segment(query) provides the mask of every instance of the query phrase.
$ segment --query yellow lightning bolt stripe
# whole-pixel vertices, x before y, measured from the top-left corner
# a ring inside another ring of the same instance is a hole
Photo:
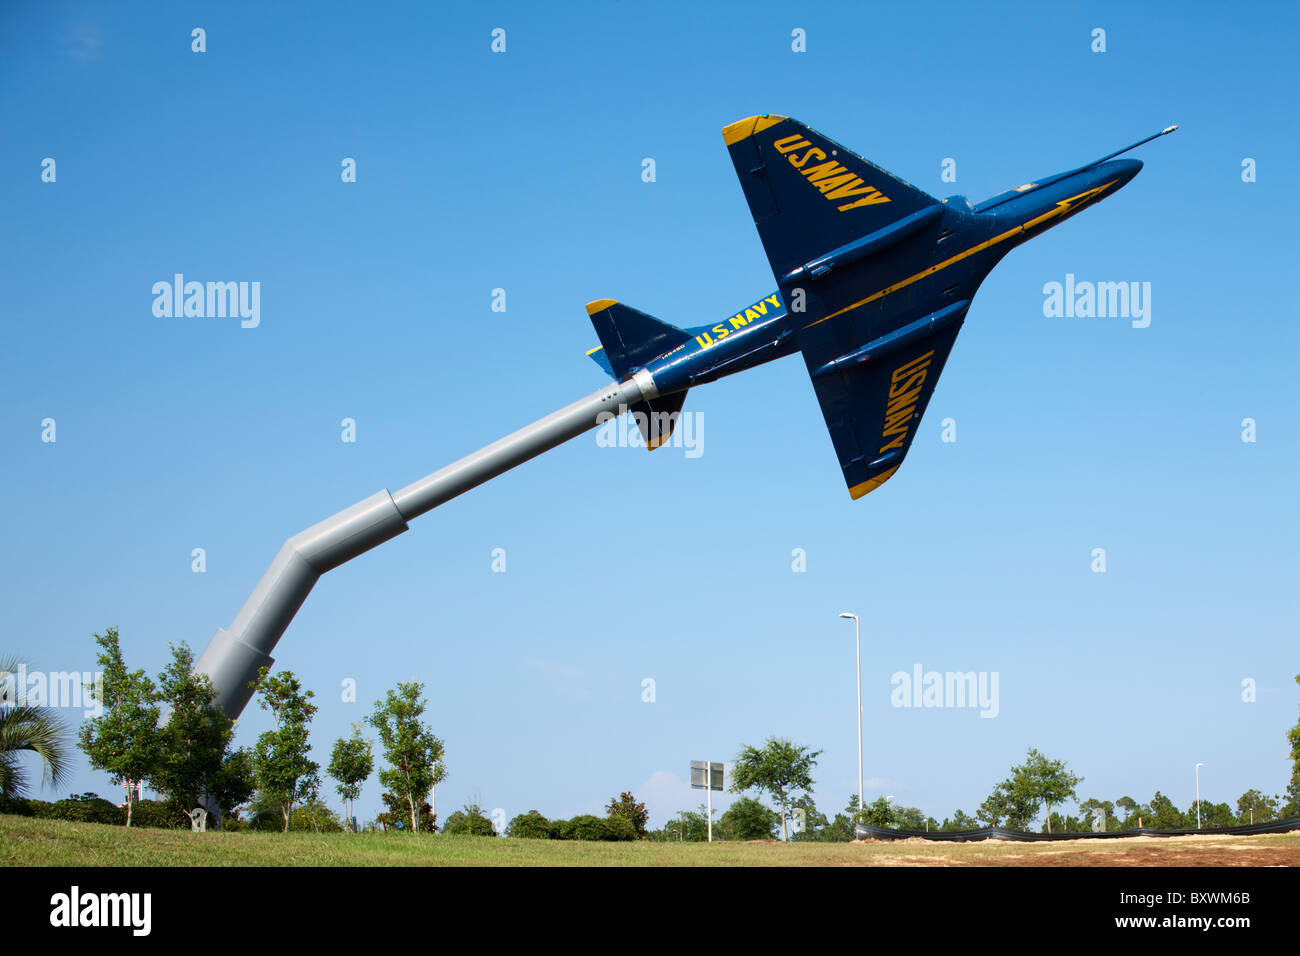
[[[1115,184],[1116,180],[1086,191],[1057,203],[1054,208],[1043,214],[991,238],[863,299],[813,322],[803,328],[807,329],[839,316],[908,286],[972,255],[976,254],[1013,236],[1019,234],[1067,213],[1077,204],[1099,194]]]

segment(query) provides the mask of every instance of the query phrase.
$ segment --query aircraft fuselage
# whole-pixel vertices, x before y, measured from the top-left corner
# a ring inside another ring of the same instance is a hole
[[[944,200],[944,210],[924,228],[876,251],[869,263],[854,265],[867,278],[864,288],[873,290],[841,309],[807,322],[795,287],[792,310],[776,291],[712,325],[688,328],[692,338],[644,366],[661,394],[672,394],[797,352],[799,335],[805,330],[850,312],[869,342],[886,338],[908,323],[898,321],[898,315],[909,316],[908,300],[926,304],[929,315],[941,310],[928,308],[934,301],[969,302],[986,276],[1009,250],[1040,234],[1121,188],[1143,167],[1139,160],[1121,159],[1050,177],[971,206],[962,196]],[[823,276],[809,276],[806,281],[810,294]]]

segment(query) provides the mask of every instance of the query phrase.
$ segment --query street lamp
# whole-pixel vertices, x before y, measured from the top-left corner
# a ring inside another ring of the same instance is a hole
[[[858,760],[859,804],[859,813],[865,809],[864,798],[862,759],[862,714],[861,691],[860,621],[858,615],[848,612],[842,612],[838,616],[845,619],[853,619],[855,623],[855,641],[857,649],[857,712]]]
[[[1195,764],[1196,778],[1196,795],[1197,817],[1197,830],[1201,829],[1201,814],[1199,790],[1199,768],[1205,765],[1202,761]]]

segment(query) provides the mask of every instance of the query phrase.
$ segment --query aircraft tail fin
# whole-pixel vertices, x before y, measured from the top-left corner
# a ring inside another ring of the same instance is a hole
[[[605,299],[588,303],[587,310],[602,345],[587,352],[591,358],[616,380],[621,380],[634,369],[677,348],[691,338],[690,333],[616,301]],[[686,390],[635,403],[628,411],[642,433],[647,449],[654,450],[669,440],[679,420],[686,395]]]
[[[670,351],[690,339],[691,333],[611,299],[604,299],[589,303],[586,308],[601,344],[600,348],[591,350],[588,355],[619,381],[632,370]]]

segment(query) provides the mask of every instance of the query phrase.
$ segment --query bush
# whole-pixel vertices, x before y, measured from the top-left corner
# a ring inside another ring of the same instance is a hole
[[[60,801],[55,805],[64,811],[66,819],[82,822],[100,823],[114,825],[121,825],[125,823],[126,811],[124,807],[119,807],[105,799],[98,798],[88,801]]]
[[[141,800],[136,802],[132,809],[132,826],[169,829],[190,828],[183,811],[170,801]],[[125,808],[118,808],[121,815],[120,823],[125,823]]]
[[[623,815],[612,815],[605,820],[609,834],[608,839],[614,841],[635,841],[638,837],[636,826],[633,820]]]
[[[630,822],[622,818],[603,818],[592,815],[581,815],[567,821],[557,821],[560,839],[591,841],[630,841],[636,839],[635,830]]]
[[[536,810],[531,810],[526,813],[518,815],[511,820],[507,828],[506,835],[514,838],[548,839],[555,838],[553,823]]]
[[[410,804],[390,792],[386,792],[381,795],[381,799],[387,810],[377,816],[375,823],[386,831],[390,829],[406,831],[410,831]],[[438,833],[437,818],[430,804],[426,801],[422,804],[418,814],[418,827],[420,832]]]
[[[549,822],[549,835],[550,839],[611,842],[612,841],[634,841],[637,837],[634,824],[625,817],[599,817],[592,815],[580,815],[568,820],[557,820]]]
[[[452,835],[495,836],[496,832],[492,822],[475,803],[467,806],[463,810],[453,812],[447,819],[443,829],[443,833]]]
[[[324,802],[312,801],[294,809],[290,817],[289,829],[293,832],[313,832],[332,833],[343,832],[343,825],[335,813]]]
[[[610,839],[610,832],[606,819],[590,815],[580,815],[562,823],[560,830],[560,838],[567,840],[601,841]]]
[[[633,839],[648,837],[647,826],[649,815],[644,803],[637,802],[634,794],[628,791],[623,791],[618,798],[613,798],[606,807],[607,817],[612,820],[623,818],[631,825],[633,833]],[[623,828],[618,827],[620,834]]]
[[[81,797],[51,802],[36,800],[0,799],[0,813],[61,821],[97,823],[107,825],[124,826],[126,822],[126,808],[93,795],[86,795]],[[187,825],[184,816],[168,801],[136,801],[132,810],[132,826],[155,828],[175,828]]]
[[[36,801],[20,798],[0,796],[0,814],[5,814],[18,816],[31,817],[37,816]]]
[[[124,825],[126,816],[125,808],[119,807],[101,798],[96,797],[86,800],[62,800],[52,803],[43,803],[36,815],[43,818],[70,822],[97,823],[113,825]]]
[[[734,802],[730,808],[723,814],[715,829],[716,834],[727,840],[740,841],[772,839],[780,822],[780,816],[753,797],[742,797]]]

